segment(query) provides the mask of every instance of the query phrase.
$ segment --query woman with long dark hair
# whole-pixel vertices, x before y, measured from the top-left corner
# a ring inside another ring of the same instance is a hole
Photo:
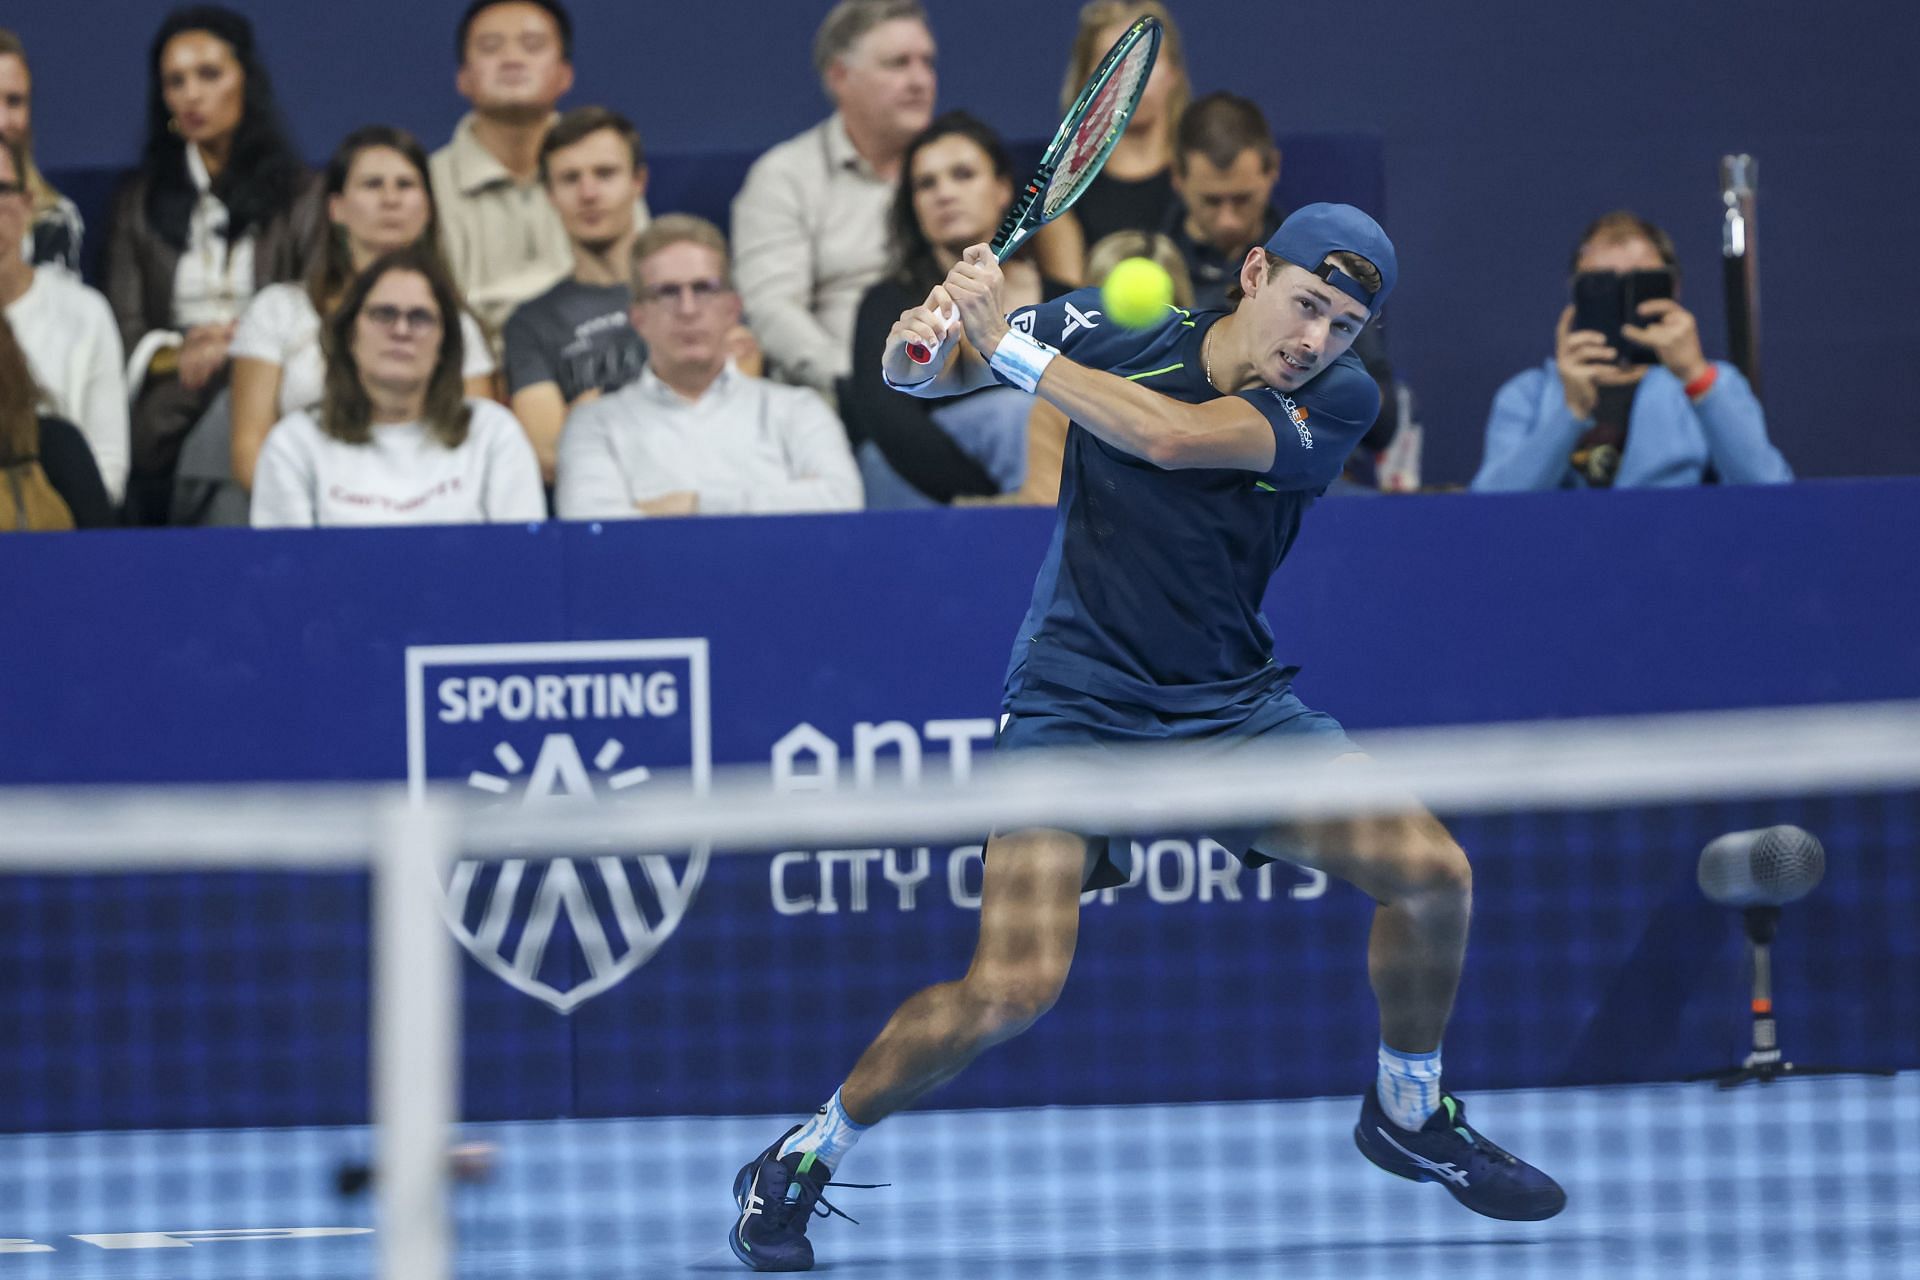
[[[135,523],[165,523],[180,443],[226,382],[234,324],[252,295],[264,284],[300,278],[317,237],[318,201],[286,132],[248,20],[228,9],[204,4],[175,10],[164,19],[151,45],[147,138],[140,168],[116,201],[107,254],[107,291],[131,359],[133,472],[128,489],[128,517]]]
[[[324,318],[332,314],[356,274],[384,253],[412,245],[442,260],[436,207],[424,149],[408,131],[377,124],[353,131],[337,147],[323,174],[329,234],[303,284],[288,282],[262,287],[243,312],[232,341],[232,465],[234,479],[250,489],[260,449],[273,424],[295,410],[314,407],[321,401],[325,372],[321,333]],[[463,379],[468,396],[487,396],[493,391],[494,359],[478,322],[464,308],[460,313],[464,350]]]
[[[908,145],[889,219],[893,270],[864,295],[856,317],[852,373],[844,384],[840,406],[866,482],[868,509],[950,503],[961,497],[988,497],[1019,489],[1025,469],[1025,425],[1034,397],[1010,388],[988,388],[963,397],[931,402],[902,395],[885,386],[879,370],[888,334],[901,312],[920,304],[959,259],[967,245],[988,241],[1012,200],[1016,181],[1005,146],[988,126],[963,110],[940,115]],[[1038,303],[1065,290],[1044,279],[1025,250],[1004,264],[1009,309]]]
[[[318,409],[291,413],[272,429],[258,459],[250,517],[256,528],[539,521],[547,511],[538,462],[519,422],[494,401],[463,395],[464,340],[459,297],[443,263],[427,246],[415,244],[378,257],[354,279],[327,322],[325,391]]]
[[[77,428],[61,419],[40,416],[41,394],[11,326],[0,313],[0,531],[47,531],[110,525],[114,514],[89,446]]]

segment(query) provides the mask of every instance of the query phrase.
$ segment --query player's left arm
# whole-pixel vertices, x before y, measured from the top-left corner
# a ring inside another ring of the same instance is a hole
[[[1033,390],[1104,442],[1164,469],[1229,468],[1264,473],[1283,471],[1292,479],[1290,446],[1297,436],[1290,420],[1283,435],[1268,407],[1256,397],[1238,394],[1199,404],[1184,403],[1108,372],[1087,367],[1063,355],[1053,355]],[[1002,314],[999,265],[983,250],[969,249],[943,286],[957,308],[972,344],[989,360],[1011,328]],[[1320,468],[1312,467],[1309,481],[1285,487],[1308,487]],[[1341,461],[1352,448],[1350,439],[1339,450]]]
[[[1047,366],[1036,392],[1102,441],[1164,469],[1229,468],[1265,473],[1275,462],[1276,437],[1267,419],[1247,401],[1235,395],[1196,405],[1179,401],[1113,374],[1081,365],[1064,356],[1056,356]]]

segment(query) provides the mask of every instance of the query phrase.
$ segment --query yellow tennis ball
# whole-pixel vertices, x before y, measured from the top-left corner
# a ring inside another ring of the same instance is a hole
[[[1152,259],[1132,256],[1117,263],[1107,276],[1102,286],[1102,299],[1108,317],[1123,327],[1137,329],[1152,327],[1165,319],[1173,302],[1173,282],[1168,272]]]

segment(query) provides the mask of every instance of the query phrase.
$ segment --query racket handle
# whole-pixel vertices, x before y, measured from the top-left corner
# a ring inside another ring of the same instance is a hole
[[[936,314],[941,319],[943,332],[940,340],[931,346],[911,341],[907,346],[907,353],[910,360],[919,365],[927,365],[932,363],[944,345],[946,337],[950,336],[954,320],[957,318],[957,308],[951,314],[943,309],[936,310]]]

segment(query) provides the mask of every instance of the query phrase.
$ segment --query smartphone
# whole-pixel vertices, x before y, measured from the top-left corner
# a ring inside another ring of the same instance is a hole
[[[1628,341],[1622,335],[1622,325],[1629,323],[1644,325],[1649,319],[1638,314],[1638,304],[1651,299],[1672,298],[1674,285],[1672,272],[1665,270],[1623,272],[1590,272],[1576,274],[1572,287],[1575,330],[1591,330],[1603,334],[1617,353],[1621,365],[1647,365],[1659,362],[1657,354],[1645,345]]]

